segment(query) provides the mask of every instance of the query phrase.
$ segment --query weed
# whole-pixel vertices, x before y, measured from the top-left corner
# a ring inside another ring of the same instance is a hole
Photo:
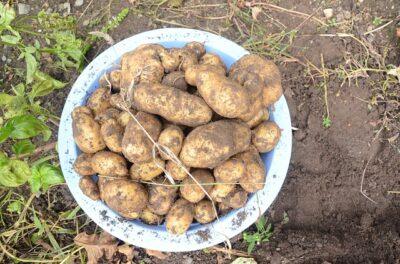
[[[374,17],[373,21],[372,22],[373,25],[376,26],[380,26],[383,22],[382,18],[380,17]]]
[[[247,251],[249,255],[250,254],[252,253],[256,245],[258,245],[263,242],[268,242],[273,233],[272,227],[271,223],[267,225],[267,218],[263,216],[261,216],[255,224],[257,229],[255,232],[244,232],[243,234],[243,238],[244,240],[248,245]]]

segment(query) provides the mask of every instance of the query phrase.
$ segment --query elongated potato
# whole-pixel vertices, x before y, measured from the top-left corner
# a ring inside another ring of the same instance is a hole
[[[269,110],[266,108],[262,108],[254,117],[245,123],[250,126],[248,127],[253,128],[259,125],[260,123],[269,119]]]
[[[99,114],[94,117],[95,121],[99,123],[101,126],[106,120],[111,119],[117,119],[120,114],[120,110],[119,110],[115,108],[111,107],[112,108],[109,108]]]
[[[214,168],[214,175],[216,179],[217,182],[228,183],[233,183],[237,182],[240,178],[244,176],[246,169],[245,164],[243,160],[233,157]]]
[[[185,76],[184,72],[180,71],[175,71],[168,74],[163,77],[162,84],[166,86],[174,87],[183,91],[186,91],[188,87],[188,86],[185,80]]]
[[[174,202],[177,192],[178,188],[171,185],[166,178],[161,176],[154,180],[154,184],[149,184],[149,202],[148,206],[149,210],[155,214],[159,215],[163,215],[167,214],[171,207]]]
[[[212,183],[214,183],[214,178],[211,173],[207,170],[200,169],[202,170],[196,170],[191,173],[194,178],[193,180],[190,176],[185,178],[181,183],[180,192],[181,196],[190,202],[195,203],[199,202],[201,200],[206,196],[207,191],[208,195],[213,187]]]
[[[133,163],[141,163],[150,161],[153,157],[153,144],[151,140],[147,136],[140,126],[137,124],[135,120],[130,120],[126,127],[124,135],[122,141],[122,152],[129,161]],[[156,142],[161,131],[161,124],[159,120],[153,115],[142,112],[139,112],[135,117],[155,142]]]
[[[184,137],[183,130],[179,127],[174,125],[170,125],[161,132],[159,138],[158,137],[158,142],[163,148],[167,148],[169,151],[166,150],[166,153],[172,152],[177,158],[181,150]],[[160,155],[162,159],[166,160],[170,160],[171,158],[167,155],[160,151]]]
[[[168,213],[166,217],[166,227],[169,232],[173,234],[177,234],[177,235],[185,233],[189,228],[192,222],[193,222],[194,210],[193,204],[188,201],[184,199],[178,199],[173,205]]]
[[[217,166],[222,162],[234,155],[245,150],[250,144],[251,133],[249,128],[245,123],[228,120],[220,120],[193,129],[187,136],[184,141],[180,156],[181,161],[188,167],[203,168],[213,168]]]
[[[263,153],[271,151],[277,144],[279,141],[281,135],[281,131],[277,124],[275,122],[269,121],[264,121],[253,130],[252,137],[252,144],[256,147],[258,151]]]
[[[246,191],[240,188],[236,188],[233,192],[231,192],[228,196],[223,199],[222,203],[229,207],[236,209],[243,207],[246,203],[247,201],[248,195]]]
[[[101,135],[107,147],[112,151],[117,153],[122,152],[122,140],[124,132],[124,130],[122,126],[114,119],[107,119],[101,126]]]
[[[93,170],[97,173],[106,175],[115,176],[126,177],[128,173],[126,160],[120,155],[117,154],[109,151],[100,151],[95,154],[92,158],[92,166]]]
[[[246,191],[251,193],[260,190],[264,188],[266,176],[266,172],[264,164],[257,150],[253,145],[246,151],[238,154],[235,157],[243,160],[246,166],[246,171],[244,176],[240,178],[239,182],[242,188]]]
[[[72,113],[72,119],[73,137],[76,143],[80,150],[86,153],[94,153],[99,151],[105,148],[106,146],[101,136],[100,131],[100,126],[94,119],[92,115],[91,110],[87,107],[76,107]]]
[[[133,92],[133,96],[134,106],[138,109],[150,113],[159,115],[168,120],[174,123],[180,124],[193,127],[208,123],[211,119],[212,115],[212,111],[203,99],[199,97],[180,90],[176,88],[162,85],[160,84],[149,84],[145,83],[137,86]]]
[[[145,208],[141,213],[140,215],[140,219],[144,222],[151,225],[159,225],[163,221],[163,217],[159,215],[153,213],[149,208]]]
[[[140,180],[149,181],[153,179],[163,173],[163,168],[165,168],[165,161],[161,159],[157,158],[155,160],[151,160],[148,162],[141,163],[137,164],[133,164],[130,169],[130,177],[133,179]]]
[[[226,73],[225,68],[214,65],[202,64],[197,64],[199,65],[194,65],[188,68],[185,72],[185,81],[189,84],[193,86],[197,86],[197,77],[199,72],[204,71],[211,71],[215,72],[219,75],[224,77]]]
[[[111,93],[109,88],[97,88],[92,94],[89,98],[87,102],[87,107],[88,107],[93,111],[95,115],[97,115],[109,108],[111,107],[110,100]]]
[[[100,194],[99,189],[97,185],[90,176],[85,176],[81,178],[79,182],[79,186],[83,193],[91,199],[95,201],[100,199]]]
[[[193,41],[194,42],[187,43],[184,47],[185,49],[189,49],[193,51],[196,55],[199,60],[206,52],[206,48],[205,50],[204,44],[203,44],[199,42]]]
[[[107,205],[122,216],[130,219],[134,219],[139,217],[141,213],[146,207],[148,203],[148,194],[146,188],[142,184],[134,182],[130,180],[124,179],[118,179],[107,181],[104,185],[103,197],[102,197]]]
[[[93,169],[91,163],[91,161],[93,154],[81,153],[77,158],[74,163],[73,167],[75,171],[76,172],[81,176],[88,176],[93,175],[96,173]]]
[[[167,161],[166,166],[166,170],[169,174],[174,180],[181,180],[185,179],[188,175],[184,169],[176,163],[172,161]],[[190,168],[189,168],[182,164],[186,169],[186,170],[190,172]]]
[[[205,224],[211,222],[217,217],[217,213],[213,206],[212,202],[209,200],[204,199],[197,203],[194,208],[194,218],[200,223]]]

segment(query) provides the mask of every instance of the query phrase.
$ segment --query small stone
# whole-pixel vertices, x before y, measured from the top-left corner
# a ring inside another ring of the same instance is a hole
[[[188,256],[184,256],[184,258],[182,262],[182,264],[192,264],[193,263],[193,259],[192,258]]]
[[[3,55],[1,59],[4,63],[7,59],[5,55]]]
[[[83,5],[84,1],[82,0],[76,0],[74,5],[75,7],[79,7]]]
[[[351,12],[349,11],[344,11],[344,17],[346,20],[350,20],[352,16]]]
[[[23,15],[28,14],[31,8],[30,5],[19,3],[18,6],[18,13],[19,15]]]
[[[323,10],[324,16],[327,18],[325,19],[329,19],[333,17],[333,10],[332,8],[328,8]]]
[[[82,25],[86,27],[87,26],[89,25],[90,21],[91,20],[84,20],[82,24]]]
[[[6,62],[7,62],[7,64],[11,63],[11,61],[12,61],[9,57]]]
[[[71,6],[69,2],[64,3],[60,4],[59,5],[58,7],[59,9],[61,11],[65,10],[64,15],[70,14],[71,12]]]

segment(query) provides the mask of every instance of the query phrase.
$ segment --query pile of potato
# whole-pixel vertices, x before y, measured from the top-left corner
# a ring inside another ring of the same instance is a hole
[[[80,187],[85,195],[94,200],[101,199],[113,210],[128,219],[139,219],[149,224],[160,224],[165,220],[167,230],[174,234],[183,234],[194,220],[204,224],[215,220],[217,216],[215,209],[222,215],[230,210],[242,207],[246,204],[249,193],[253,193],[263,188],[266,176],[265,168],[259,153],[271,151],[280,139],[280,128],[269,119],[268,107],[279,99],[282,93],[280,72],[274,63],[256,55],[245,55],[228,70],[218,55],[207,53],[202,43],[192,42],[183,47],[167,49],[157,44],[145,44],[123,55],[119,68],[104,75],[100,80],[100,86],[89,98],[86,105],[75,108],[72,114],[74,139],[81,152],[74,164],[74,169],[81,176]],[[165,173],[174,179],[175,185],[168,180]],[[99,178],[97,183],[90,177],[97,174]],[[177,163],[175,157],[179,158],[183,166]],[[163,151],[155,148],[155,141]]]

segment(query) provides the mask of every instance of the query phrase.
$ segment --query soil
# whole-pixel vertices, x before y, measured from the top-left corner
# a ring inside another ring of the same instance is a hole
[[[322,119],[325,114],[324,93],[318,84],[320,80],[313,80],[305,74],[305,67],[297,62],[278,60],[282,76],[284,91],[291,113],[294,139],[291,162],[285,183],[277,199],[266,215],[275,226],[273,237],[268,242],[257,246],[254,252],[254,258],[261,263],[400,263],[400,196],[387,192],[400,190],[400,140],[388,142],[388,138],[394,136],[393,131],[377,133],[382,113],[387,105],[370,108],[368,104],[374,93],[374,81],[379,77],[372,74],[366,78],[359,78],[358,85],[353,81],[349,83],[334,77],[328,79],[328,103],[332,125],[328,128],[323,127]],[[326,67],[334,69],[346,63],[345,57],[349,54],[361,56],[364,52],[356,42],[345,38],[320,36],[321,29],[309,20],[304,23],[305,18],[270,10],[269,16],[292,29],[303,23],[289,51],[292,56],[302,61],[308,60],[320,68],[322,55]],[[315,15],[323,19],[322,9],[332,8],[337,19],[350,15],[354,20],[351,31],[357,34],[367,31],[375,16],[393,20],[400,13],[400,2],[393,0],[336,1],[283,0],[271,1],[284,8]],[[226,14],[226,8],[207,8],[196,14],[178,18],[174,21],[195,28],[209,30],[242,44],[246,39],[241,38],[237,27],[225,23],[220,19],[202,19],[197,16],[220,17]],[[149,263],[231,263],[226,255],[202,252],[172,253],[165,261],[148,256],[141,249],[136,259]],[[131,13],[118,28],[109,34],[116,42],[137,33],[170,25],[145,16]],[[400,60],[398,41],[394,36],[395,22],[374,34],[370,42],[380,55],[387,48],[388,54],[386,59],[388,64],[399,65]],[[60,114],[69,88],[57,92],[50,102],[55,113]],[[91,18],[107,1],[94,1],[86,11],[82,20]],[[65,186],[58,191],[65,199],[56,206],[69,208],[74,202]],[[115,15],[124,7],[132,6],[126,1],[114,1],[110,12]],[[207,1],[184,0],[184,7],[205,4],[227,3],[215,0]],[[234,249],[246,251],[247,246],[240,237],[232,239]],[[89,61],[108,46],[102,42],[94,47],[89,55]],[[159,9],[158,18],[170,19],[171,11]],[[86,1],[83,6],[71,10],[79,16],[90,1]],[[284,213],[288,215],[289,223],[281,224]],[[329,34],[340,32],[340,28],[327,29]],[[362,177],[365,196],[360,192]],[[265,26],[274,30],[269,24],[266,19]]]

